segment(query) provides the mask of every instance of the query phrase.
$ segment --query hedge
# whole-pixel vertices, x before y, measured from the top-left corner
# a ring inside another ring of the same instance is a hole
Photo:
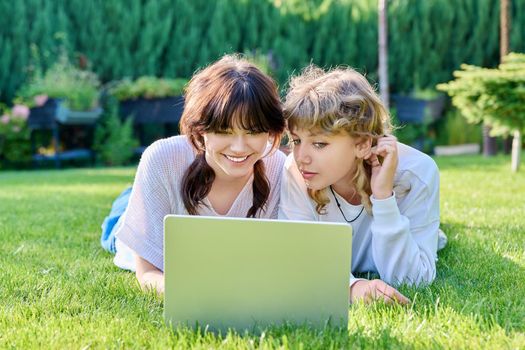
[[[87,62],[104,82],[125,77],[134,78],[143,75],[189,78],[195,70],[229,52],[245,52],[257,49],[271,54],[276,77],[283,86],[289,75],[310,62],[323,66],[350,65],[367,74],[373,81],[377,76],[377,0],[136,0],[16,0],[0,0],[0,11],[4,14],[0,29],[0,101],[9,102],[34,69],[46,70],[64,49],[83,64]],[[392,92],[403,92],[427,88],[451,79],[453,71],[463,63],[492,67],[497,65],[499,58],[499,0],[390,0],[389,5],[389,71]],[[525,0],[513,0],[510,50],[525,52]]]

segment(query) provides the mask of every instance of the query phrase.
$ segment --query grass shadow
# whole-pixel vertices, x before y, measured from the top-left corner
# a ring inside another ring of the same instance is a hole
[[[525,313],[525,289],[523,285],[525,278],[525,267],[513,259],[514,253],[519,255],[519,243],[510,242],[506,245],[499,243],[488,234],[482,239],[473,236],[493,231],[493,228],[485,226],[474,227],[470,225],[458,224],[441,225],[449,237],[448,245],[438,254],[439,260],[437,264],[437,278],[431,286],[424,288],[410,288],[402,289],[411,294],[417,293],[426,306],[434,304],[449,307],[463,315],[480,319],[481,323],[489,327],[496,324],[503,328],[507,332],[523,332],[525,328],[525,321],[523,317]],[[523,244],[521,244],[521,255],[523,251]]]

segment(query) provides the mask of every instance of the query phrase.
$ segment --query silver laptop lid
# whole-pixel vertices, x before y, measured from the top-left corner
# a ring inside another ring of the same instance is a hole
[[[225,330],[232,328],[241,331],[289,322],[300,325],[305,324],[315,327],[323,327],[328,322],[335,326],[347,326],[352,233],[350,225],[338,223],[307,222],[236,218],[168,215],[165,219],[164,264],[165,272],[165,320],[174,326],[181,325],[207,327],[212,330]]]

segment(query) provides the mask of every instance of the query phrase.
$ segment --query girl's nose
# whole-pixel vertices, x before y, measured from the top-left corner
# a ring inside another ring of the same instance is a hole
[[[247,146],[246,139],[245,135],[235,135],[232,141],[230,148],[233,152],[240,153],[241,153],[246,150]]]
[[[298,164],[306,164],[310,163],[311,159],[311,158],[306,150],[301,145],[297,145],[293,147],[293,152],[295,160]]]

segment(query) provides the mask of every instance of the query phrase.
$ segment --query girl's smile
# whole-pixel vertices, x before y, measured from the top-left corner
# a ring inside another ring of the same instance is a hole
[[[217,177],[227,181],[234,180],[243,179],[253,174],[254,164],[265,155],[269,139],[269,133],[255,133],[239,128],[235,128],[229,130],[217,132],[208,132],[203,134],[205,145],[205,155],[207,163],[213,168]]]
[[[235,163],[241,163],[247,160],[250,155],[244,156],[233,156],[225,154],[223,155],[229,160]]]

